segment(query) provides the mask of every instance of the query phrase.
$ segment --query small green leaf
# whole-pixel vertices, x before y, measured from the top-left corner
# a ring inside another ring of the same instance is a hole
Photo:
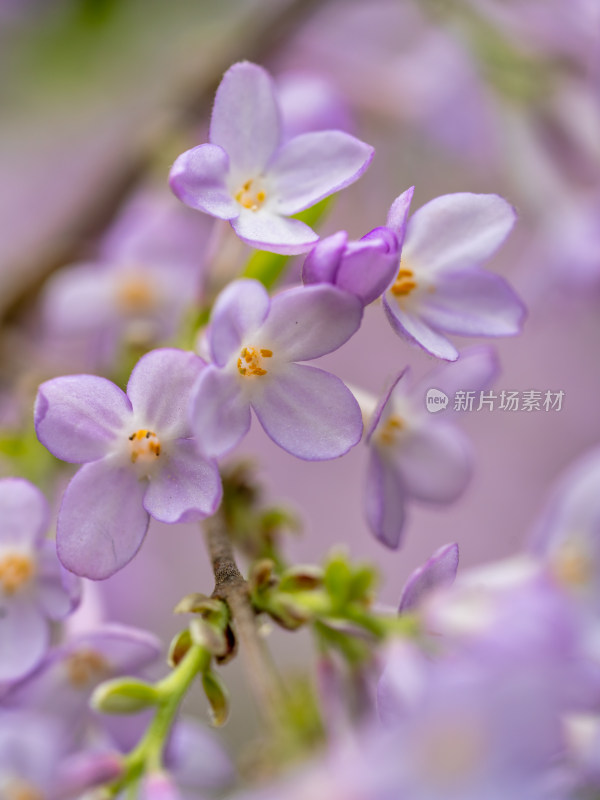
[[[218,675],[211,671],[207,671],[202,676],[203,687],[209,702],[211,719],[212,724],[217,727],[224,725],[227,720],[229,713],[229,698],[227,690],[225,686]]]
[[[99,685],[94,692],[91,699],[91,705],[95,710],[111,714],[124,714],[135,713],[156,705],[159,700],[159,694],[154,686],[138,679],[126,677],[105,682]]]
[[[168,653],[167,662],[171,667],[176,667],[184,657],[192,645],[192,637],[188,628],[178,633],[171,642]]]

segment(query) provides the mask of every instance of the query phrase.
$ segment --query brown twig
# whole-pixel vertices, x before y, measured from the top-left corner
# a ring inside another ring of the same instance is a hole
[[[267,722],[274,727],[280,727],[284,702],[284,692],[280,679],[266,647],[257,630],[255,614],[250,602],[249,586],[236,565],[233,549],[223,514],[219,512],[204,522],[205,536],[215,578],[215,586],[213,597],[223,600],[229,607],[237,638],[242,652],[249,681],[253,689],[261,713]]]

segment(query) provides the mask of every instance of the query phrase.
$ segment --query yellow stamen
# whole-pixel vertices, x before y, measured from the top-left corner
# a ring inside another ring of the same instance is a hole
[[[260,182],[256,181],[259,186],[254,185],[256,180],[252,179],[245,182],[235,195],[235,200],[247,209],[255,212],[262,206],[266,199],[266,193],[264,189],[260,188]]]
[[[72,686],[76,688],[84,688],[91,684],[110,674],[110,668],[108,663],[104,657],[97,651],[90,649],[73,652],[66,660],[67,677]]]
[[[155,293],[145,277],[132,274],[122,280],[117,289],[117,302],[122,311],[128,314],[137,314],[149,311],[156,305],[156,297]]]
[[[404,427],[404,421],[399,416],[392,415],[387,419],[378,433],[378,439],[380,443],[387,446],[391,445],[396,441],[397,435]]]
[[[557,580],[564,585],[574,588],[589,586],[593,576],[593,566],[589,557],[582,548],[577,546],[574,542],[565,542],[551,562],[551,569]]]
[[[147,461],[152,460],[152,456],[156,457],[160,456],[161,450],[160,442],[156,434],[152,431],[144,429],[140,429],[129,436],[129,441],[132,442],[131,449],[131,460],[133,464],[140,458]]]
[[[16,780],[11,780],[4,790],[6,794],[2,794],[2,797],[8,800],[43,800],[43,795],[31,784],[20,779],[14,779]]]
[[[12,595],[20,589],[31,580],[35,571],[35,566],[33,560],[28,556],[22,553],[8,553],[0,558],[0,584],[5,595]]]
[[[389,290],[396,296],[405,296],[409,294],[417,287],[417,283],[414,279],[414,272],[410,269],[402,266],[399,270],[396,280]]]
[[[263,376],[267,374],[267,370],[262,366],[264,358],[270,358],[274,355],[271,350],[264,348],[259,348],[252,346],[244,346],[240,352],[240,356],[237,361],[238,370],[242,376]]]

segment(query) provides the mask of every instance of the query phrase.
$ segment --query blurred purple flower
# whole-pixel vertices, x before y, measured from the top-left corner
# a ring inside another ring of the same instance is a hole
[[[498,196],[457,193],[436,198],[415,212],[408,223],[399,272],[395,281],[384,295],[383,303],[390,324],[399,335],[419,345],[434,356],[452,361],[458,358],[458,350],[445,338],[444,333],[472,336],[504,336],[517,334],[521,329],[526,309],[504,278],[482,270],[480,265],[496,251],[512,229],[516,214],[507,202]]]
[[[80,581],[62,568],[57,558],[55,543],[44,538],[49,525],[49,508],[46,499],[38,489],[27,481],[19,478],[7,478],[0,481],[0,684],[21,678],[37,666],[45,654],[50,642],[49,620],[63,619],[76,607],[80,598]]]
[[[354,128],[348,105],[344,97],[329,80],[319,74],[300,71],[290,71],[278,75],[276,79],[276,87],[282,122],[282,140],[289,140],[299,135],[315,131],[328,130],[341,130],[349,132]]]
[[[184,208],[169,195],[164,196],[145,192],[129,203],[103,241],[97,261],[65,267],[50,278],[46,285],[43,301],[43,313],[48,332],[62,341],[66,338],[87,344],[101,363],[111,363],[120,344],[127,343],[147,347],[160,342],[175,334],[185,312],[199,296],[202,284],[202,261],[211,226],[198,225],[197,215]]]
[[[486,347],[477,347],[464,352],[458,362],[435,370],[413,386],[410,385],[408,368],[399,376],[372,413],[366,440],[370,451],[366,490],[366,514],[369,525],[375,536],[390,548],[398,548],[404,524],[406,500],[412,499],[427,503],[442,504],[456,500],[465,489],[471,474],[470,446],[464,434],[446,420],[441,420],[426,410],[425,391],[432,386],[449,395],[457,385],[466,391],[480,389],[490,384],[496,376],[498,367],[494,351]]]
[[[33,712],[4,710],[0,716],[0,797],[4,800],[61,800],[62,796],[59,792],[60,781],[58,772],[60,760],[67,751],[67,745],[64,735],[64,731],[58,721]]]
[[[365,171],[373,156],[373,148],[342,131],[315,131],[302,134],[282,143],[280,112],[275,87],[268,73],[256,64],[242,62],[232,66],[226,73],[217,91],[210,127],[210,144],[200,145],[180,155],[172,167],[170,180],[173,191],[187,205],[221,219],[229,220],[237,235],[250,245],[275,252],[293,254],[304,252],[319,239],[306,224],[289,217],[313,205],[323,198],[351,184]]]
[[[52,651],[34,673],[11,688],[2,699],[3,708],[33,710],[60,721],[72,746],[80,741],[89,723],[98,717],[89,709],[89,700],[96,686],[103,681],[123,675],[135,675],[157,658],[161,649],[160,641],[150,633],[130,627],[114,624],[107,624],[85,634],[79,635]]]
[[[60,560],[70,571],[97,580],[107,578],[129,562],[140,547],[148,527],[149,515],[163,522],[172,523],[202,519],[216,510],[221,498],[221,482],[216,464],[201,457],[196,451],[187,420],[187,410],[192,387],[206,364],[192,353],[170,349],[154,350],[142,358],[131,373],[126,394],[107,379],[91,375],[64,376],[47,381],[39,387],[34,413],[37,437],[57,457],[70,462],[84,464],[67,487],[58,516],[57,547]]]
[[[274,442],[293,455],[308,460],[325,460],[341,456],[360,440],[362,430],[361,413],[355,399],[340,379],[325,371],[294,362],[311,360],[336,350],[350,338],[360,326],[363,307],[355,297],[329,286],[299,287],[283,291],[271,300],[265,288],[256,280],[240,280],[229,285],[221,294],[214,305],[209,334],[213,363],[199,377],[192,398],[192,427],[203,452],[211,458],[223,455],[238,444],[250,427],[252,407],[266,432]]]

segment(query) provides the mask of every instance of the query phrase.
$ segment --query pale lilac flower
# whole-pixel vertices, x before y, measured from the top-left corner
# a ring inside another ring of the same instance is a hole
[[[58,720],[49,718],[32,711],[9,711],[3,710],[0,716],[0,799],[5,800],[63,800],[60,791],[59,766],[60,760],[67,751],[67,743],[64,736],[64,732]]]
[[[560,584],[583,604],[596,614],[600,606],[600,450],[594,449],[569,468],[550,497],[533,533],[531,547],[533,553],[542,559]]]
[[[458,352],[444,334],[497,337],[517,334],[521,329],[525,313],[524,306],[504,278],[481,269],[481,264],[491,257],[508,235],[515,221],[515,213],[512,207],[499,196],[458,193],[436,198],[418,210],[408,222],[400,266],[396,279],[384,295],[384,307],[390,324],[399,335],[419,345],[434,356],[452,361],[458,359]]]
[[[187,420],[187,409],[193,385],[206,364],[192,353],[164,348],[149,353],[141,359],[131,373],[126,394],[109,380],[91,375],[66,376],[50,380],[40,386],[34,412],[37,437],[57,457],[70,462],[84,464],[67,487],[58,516],[57,547],[60,560],[70,571],[97,580],[107,578],[130,561],[142,544],[150,517],[169,523],[199,520],[215,512],[221,497],[221,482],[216,464],[201,457],[196,451]]]
[[[111,363],[119,346],[130,344],[145,347],[164,341],[175,334],[185,312],[200,295],[203,275],[203,258],[211,226],[198,225],[197,215],[182,206],[168,193],[166,197],[145,192],[129,203],[105,237],[96,260],[69,266],[57,271],[46,283],[43,298],[43,316],[47,331],[54,337],[53,347],[74,341],[80,345],[84,343],[93,356],[103,363]]]
[[[402,593],[399,608],[401,614],[415,609],[429,593],[435,589],[452,585],[456,576],[459,560],[459,549],[457,543],[451,543],[441,547],[421,566],[411,573]]]
[[[459,387],[465,391],[483,388],[491,383],[497,372],[497,362],[493,351],[485,346],[465,351],[457,363],[440,368],[411,387],[408,368],[399,376],[372,413],[365,408],[371,418],[367,436],[370,454],[366,490],[366,514],[369,525],[377,538],[389,547],[395,548],[399,545],[405,520],[405,506],[408,499],[435,504],[445,504],[456,500],[465,489],[472,472],[470,446],[464,434],[447,419],[439,419],[445,413],[454,416],[451,411],[433,415],[426,409],[426,393],[428,388],[436,388],[449,396]]]
[[[405,236],[408,212],[414,189],[411,188],[398,197],[393,204],[388,217],[387,226],[373,229],[358,241],[349,241],[346,232],[340,231],[320,241],[307,256],[303,266],[302,278],[305,285],[329,283],[358,297],[364,305],[371,303],[388,288],[398,273],[403,242]]]
[[[250,245],[275,252],[293,254],[307,251],[319,238],[307,225],[290,217],[329,195],[347,186],[360,177],[371,161],[374,149],[343,131],[318,131],[302,134],[282,143],[281,114],[274,85],[268,73],[256,64],[242,62],[232,66],[226,73],[217,91],[210,127],[210,143],[198,146],[180,155],[172,167],[170,180],[173,191],[187,205],[221,219],[229,220],[237,235]]]
[[[250,428],[252,408],[269,437],[289,453],[306,460],[322,460],[340,457],[360,440],[362,429],[361,414],[357,402],[342,381],[328,372],[295,362],[311,360],[334,351],[349,339],[359,327],[362,314],[361,304],[354,296],[329,286],[299,287],[281,292],[271,300],[265,288],[256,280],[240,280],[231,284],[221,293],[214,306],[209,336],[209,343],[214,363],[200,375],[193,394],[191,408],[192,427],[201,450],[209,457],[220,456],[234,448]]]
[[[78,580],[61,567],[57,557],[54,541],[44,539],[49,523],[49,508],[46,499],[38,489],[27,481],[19,478],[0,479],[0,684],[21,678],[37,666],[44,656],[50,642],[50,620],[64,619],[76,606],[80,597],[80,585]]]
[[[71,746],[81,740],[90,724],[97,716],[89,709],[89,700],[98,683],[123,675],[137,675],[144,668],[156,660],[161,650],[160,641],[150,633],[118,624],[107,624],[85,634],[79,635],[52,651],[34,673],[11,688],[1,701],[4,708],[32,710],[60,720],[65,727]]]
[[[282,140],[288,140],[305,133],[324,130],[337,130],[350,131],[354,128],[348,105],[344,97],[329,80],[319,74],[302,71],[291,71],[277,75],[276,86],[282,122]]]

